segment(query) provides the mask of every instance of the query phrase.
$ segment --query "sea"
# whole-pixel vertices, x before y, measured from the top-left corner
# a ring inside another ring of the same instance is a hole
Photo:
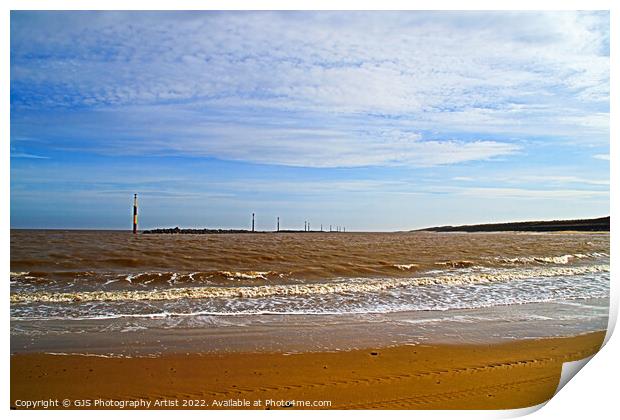
[[[275,232],[220,234],[148,234],[120,231],[12,230],[10,252],[11,352],[59,352],[114,355],[159,354],[163,352],[258,351],[326,351],[376,346],[441,342],[483,342],[576,335],[607,329],[610,284],[609,233],[547,232],[448,233],[420,232],[371,233],[353,232]]]

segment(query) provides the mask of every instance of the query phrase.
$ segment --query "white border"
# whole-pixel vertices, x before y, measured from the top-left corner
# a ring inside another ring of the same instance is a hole
[[[613,0],[502,0],[501,2],[489,0],[469,0],[465,2],[457,0],[440,0],[428,1],[414,0],[410,1],[402,0],[361,0],[357,1],[319,0],[255,0],[211,0],[203,2],[194,0],[175,0],[174,2],[158,0],[149,1],[145,0],[82,0],[78,2],[69,0],[10,0],[3,2],[9,10],[91,10],[95,9],[108,10],[608,10],[612,9]]]
[[[78,2],[67,0],[50,0],[45,2],[34,0],[9,0],[2,3],[3,12],[0,19],[0,37],[2,69],[0,76],[3,96],[0,102],[2,135],[5,143],[1,153],[0,168],[2,179],[0,186],[3,203],[0,207],[0,222],[5,233],[2,243],[2,273],[10,272],[9,198],[10,170],[9,118],[10,102],[9,52],[10,48],[10,10],[52,10],[57,9],[80,10],[102,9],[123,10],[194,10],[205,9],[250,10],[403,10],[409,9],[434,10],[611,10],[611,75],[618,74],[617,58],[618,48],[617,31],[612,28],[619,28],[618,9],[611,0],[504,0],[500,2],[484,0],[471,0],[466,2],[455,0],[409,1],[394,0],[343,2],[320,0],[299,0],[295,1],[273,0],[250,1],[246,0],[213,0],[206,2],[187,0],[177,0],[173,2],[125,0],[82,0]],[[618,407],[615,383],[618,379],[618,361],[615,355],[620,354],[620,347],[617,337],[608,340],[617,319],[618,309],[618,282],[612,268],[610,326],[606,340],[610,341],[593,360],[555,397],[540,410],[536,407],[522,410],[502,411],[391,411],[389,417],[430,419],[447,418],[459,418],[470,419],[515,417],[536,411],[531,418],[538,419],[583,418],[609,418],[609,413],[617,412]],[[4,293],[3,306],[4,344],[5,354],[2,360],[2,394],[8,411],[9,379],[9,301],[9,283],[5,280],[2,284]],[[12,412],[11,416],[26,418],[44,416],[52,418],[80,418],[86,415],[95,418],[107,418],[112,414],[121,418],[128,418],[144,414],[125,411],[112,413],[106,412]],[[258,418],[289,416],[288,412],[222,412],[210,411],[206,412],[183,412],[183,416],[199,418],[247,417]],[[618,127],[613,118],[618,108],[617,84],[612,76],[611,85],[611,139],[617,139]],[[614,186],[618,185],[618,167],[611,164],[611,214],[618,215],[618,195],[614,193]],[[612,216],[611,255],[611,266],[615,266],[618,250],[617,224]],[[338,412],[307,412],[295,411],[295,417],[322,416],[337,418]],[[382,412],[364,411],[353,414],[362,419],[374,419],[376,415],[387,415]],[[612,141],[610,146],[611,162],[618,161],[617,147]],[[148,413],[159,418],[168,418],[177,413],[157,412]]]

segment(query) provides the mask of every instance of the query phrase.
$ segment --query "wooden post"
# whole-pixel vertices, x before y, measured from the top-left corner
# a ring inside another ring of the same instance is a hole
[[[137,194],[134,194],[133,213],[133,233],[135,234],[137,233],[138,221],[138,209],[137,198]]]
[[[253,233],[255,230],[255,215],[256,214],[252,213],[252,229],[251,229]]]
[[[278,216],[277,218],[277,232],[279,232],[280,228],[279,221],[280,223],[280,219]]]

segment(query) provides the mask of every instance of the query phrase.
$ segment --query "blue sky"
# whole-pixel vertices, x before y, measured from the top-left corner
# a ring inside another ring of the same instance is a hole
[[[344,225],[350,230],[403,230],[435,225],[538,219],[596,217],[609,214],[609,14],[603,12],[23,12],[11,12],[11,227],[130,229],[132,194],[139,193],[141,228],[168,226],[246,228],[254,211],[259,229],[273,229],[278,215],[283,228],[301,228],[307,219],[313,226]]]

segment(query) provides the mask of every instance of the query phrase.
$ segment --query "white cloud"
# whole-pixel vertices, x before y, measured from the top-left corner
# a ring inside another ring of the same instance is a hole
[[[548,199],[550,200],[565,199],[594,198],[599,197],[604,198],[608,198],[610,192],[606,191],[586,190],[564,189],[542,190],[519,188],[506,188],[481,187],[477,188],[469,188],[461,190],[459,194],[463,195],[488,198],[502,198],[525,199]]]
[[[191,127],[180,142],[178,135],[168,142],[164,141],[162,148],[193,156],[213,156],[223,159],[249,161],[261,163],[295,166],[324,167],[345,167],[385,165],[390,166],[406,165],[421,166],[428,166],[457,163],[474,160],[484,160],[517,152],[520,147],[507,143],[494,141],[422,140],[417,133],[402,133],[396,130],[380,132],[358,132],[344,129],[288,128],[272,128],[261,126],[217,126],[209,125],[202,127]]]
[[[610,155],[608,154],[596,154],[598,155],[594,155],[593,158],[601,160],[605,160],[609,161],[610,159]]]
[[[18,158],[37,159],[49,159],[49,157],[26,153],[18,152],[11,152],[10,158]]]
[[[72,100],[96,103],[130,103],[169,99],[228,98],[239,102],[258,97],[264,103],[279,103],[298,108],[317,108],[346,112],[384,112],[400,114],[434,108],[520,103],[529,96],[558,98],[564,95],[596,90],[605,101],[608,88],[609,57],[601,53],[607,34],[605,15],[567,12],[545,13],[353,13],[260,13],[129,14],[100,13],[95,15],[56,14],[41,26],[15,25],[12,42],[14,80],[62,84],[76,96]],[[44,57],[45,71],[28,65],[28,56],[34,52]],[[58,101],[68,92],[58,92]]]
[[[422,12],[228,13],[62,13],[44,14],[14,13],[11,28],[11,76],[16,110],[74,107],[123,113],[115,128],[117,140],[81,145],[108,153],[124,149],[153,153],[191,153],[235,160],[313,167],[381,165],[438,165],[493,158],[514,153],[522,147],[500,140],[501,135],[559,137],[567,141],[607,144],[609,120],[606,108],[609,94],[608,14],[587,12],[459,13]],[[233,120],[214,122],[207,115],[217,109],[237,113]],[[452,135],[436,136],[422,133],[484,133],[486,138],[467,141]],[[290,114],[288,126],[272,123],[281,114]],[[157,133],[150,128],[165,123],[164,131]],[[166,113],[166,103],[177,115],[171,118]],[[138,133],[149,132],[140,143]],[[142,112],[131,107],[141,105]]]
[[[532,175],[530,176],[525,176],[514,178],[520,181],[533,182],[537,182],[559,184],[580,184],[595,185],[608,186],[610,183],[608,179],[591,179],[574,176],[546,175]]]

